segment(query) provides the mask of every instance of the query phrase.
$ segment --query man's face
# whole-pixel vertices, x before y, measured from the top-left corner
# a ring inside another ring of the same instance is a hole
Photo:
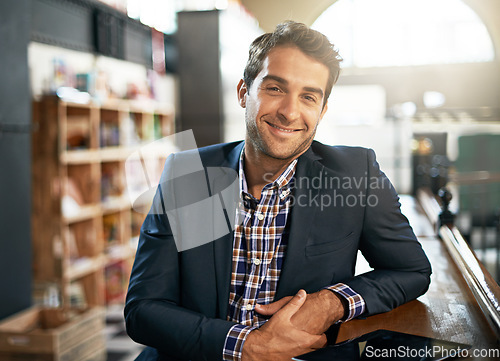
[[[245,118],[247,131],[246,138],[246,146],[262,155],[276,159],[287,160],[294,159],[306,151],[312,142],[318,125],[327,108],[324,100],[329,71],[325,65],[306,55],[296,47],[280,46],[270,51],[263,64],[263,67],[248,90],[242,80],[238,86],[238,94],[241,106],[246,108]]]

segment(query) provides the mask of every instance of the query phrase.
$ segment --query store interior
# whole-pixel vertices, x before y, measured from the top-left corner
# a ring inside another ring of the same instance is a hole
[[[31,312],[24,318],[46,317],[60,325],[73,316],[76,323],[90,320],[92,329],[83,328],[98,358],[101,351],[109,360],[132,361],[142,348],[124,335],[122,311],[140,229],[167,156],[186,146],[197,147],[243,139],[245,132],[244,110],[237,103],[236,86],[242,74],[251,40],[287,19],[303,22],[327,35],[343,56],[342,72],[329,100],[329,110],[319,126],[316,139],[326,144],[362,146],[374,149],[381,167],[401,195],[415,196],[423,186],[437,196],[444,185],[453,195],[450,205],[457,227],[495,281],[500,282],[500,126],[500,22],[500,3],[496,0],[315,0],[175,0],[14,0],[0,2],[0,231],[0,323],[21,312]],[[120,334],[120,340],[108,342],[92,338],[95,329]],[[87,319],[78,319],[78,311],[50,314],[51,308],[85,310]]]

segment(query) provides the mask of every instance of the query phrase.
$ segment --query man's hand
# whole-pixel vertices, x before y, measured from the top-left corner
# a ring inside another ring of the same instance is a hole
[[[301,290],[293,297],[288,298],[286,305],[282,305],[265,324],[258,329],[251,331],[247,337],[243,345],[242,356],[242,361],[258,360],[261,361],[270,360],[274,361],[289,360],[293,357],[306,353],[325,346],[327,342],[325,334],[314,335],[299,329],[292,323],[291,319],[304,304],[308,296],[303,289]]]
[[[336,296],[331,290],[324,289],[317,292],[307,295],[307,298],[300,309],[292,316],[291,321],[294,327],[312,334],[322,334],[334,323],[344,316],[345,309],[338,296]],[[264,315],[273,315],[290,302],[292,296],[287,296],[275,302],[265,305],[256,305],[255,310],[258,313]]]

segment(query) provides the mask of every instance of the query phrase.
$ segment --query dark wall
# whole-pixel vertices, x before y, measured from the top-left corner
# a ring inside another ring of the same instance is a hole
[[[198,146],[203,146],[222,142],[223,126],[221,90],[219,35],[219,11],[195,11],[193,12],[178,12],[178,20],[177,41],[179,54],[178,73],[180,90],[180,121],[176,129],[185,130],[192,129]]]
[[[117,44],[121,46],[117,53],[104,54],[151,67],[152,61],[151,29],[99,2],[88,0],[4,0],[0,2],[0,202],[0,320],[31,305],[32,275],[31,250],[31,123],[32,115],[28,60],[28,47],[30,40],[82,51],[103,53]],[[96,14],[105,16],[104,26],[93,26]],[[96,45],[96,38],[99,34],[104,36],[105,42],[101,50]],[[108,33],[118,29],[121,34],[118,39],[110,38]],[[115,19],[115,28],[110,29],[109,19]]]
[[[30,146],[31,107],[27,58],[27,48],[30,37],[31,0],[8,0],[0,2],[0,77],[1,81],[0,92],[0,295],[0,319],[31,306],[31,245],[30,228],[31,206],[31,178],[30,169],[31,165]]]

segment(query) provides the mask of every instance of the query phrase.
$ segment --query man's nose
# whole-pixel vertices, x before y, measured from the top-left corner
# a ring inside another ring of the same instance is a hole
[[[291,94],[287,94],[287,95],[283,97],[279,107],[278,112],[282,120],[290,122],[295,120],[300,117],[300,106],[299,99]]]

